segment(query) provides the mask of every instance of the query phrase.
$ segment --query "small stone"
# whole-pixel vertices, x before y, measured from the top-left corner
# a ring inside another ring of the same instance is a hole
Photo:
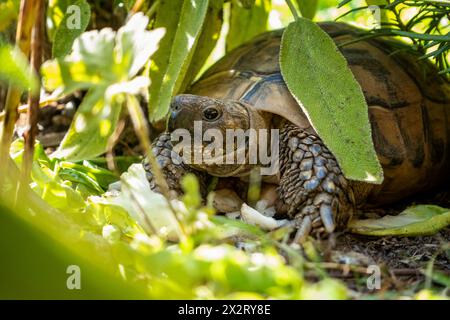
[[[313,165],[313,160],[311,159],[304,159],[300,164],[300,169],[303,171],[311,170]]]
[[[309,180],[311,178],[312,174],[312,170],[308,170],[306,171],[302,171],[300,174],[300,179],[305,180]]]
[[[314,177],[308,181],[304,184],[304,189],[309,191],[313,190],[318,187],[319,183],[319,180],[316,178]]]
[[[301,150],[296,150],[293,155],[293,161],[295,162],[299,162],[303,159],[305,152]]]
[[[327,172],[328,171],[324,168],[326,167],[320,166],[316,166],[314,167],[315,175],[318,177],[316,178],[322,179],[326,176]]]
[[[297,148],[299,144],[299,139],[296,137],[292,137],[294,138],[290,138],[288,143],[288,147],[293,151],[295,151]]]
[[[71,124],[72,120],[73,119],[64,115],[56,115],[52,117],[51,121],[53,125],[58,126],[68,126]]]
[[[309,151],[310,150],[314,157],[316,157],[320,154],[322,150],[320,146],[321,145],[315,144],[313,144],[313,145],[309,147]]]

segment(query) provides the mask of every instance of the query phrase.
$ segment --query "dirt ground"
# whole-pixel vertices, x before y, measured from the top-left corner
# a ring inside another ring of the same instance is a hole
[[[372,293],[378,295],[389,295],[389,291],[402,292],[415,292],[425,287],[432,287],[443,292],[450,297],[450,289],[435,277],[436,273],[444,275],[449,279],[450,275],[450,226],[433,235],[429,236],[405,237],[372,237],[346,233],[337,234],[324,241],[320,241],[318,246],[322,254],[325,268],[331,276],[339,278],[358,293]],[[375,265],[380,268],[382,281],[381,290],[374,292],[367,290],[368,266]],[[417,200],[418,203],[431,203],[450,208],[449,197],[449,191],[428,195]],[[392,208],[378,209],[376,213],[369,213],[367,217],[381,216],[385,214],[393,215],[401,212],[405,207],[416,203],[409,200]],[[434,275],[430,278],[427,273],[427,268]]]

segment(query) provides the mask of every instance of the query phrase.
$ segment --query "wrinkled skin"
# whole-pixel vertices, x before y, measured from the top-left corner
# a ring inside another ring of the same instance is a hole
[[[240,102],[226,101],[193,95],[179,95],[172,101],[169,123],[169,131],[173,133],[180,129],[186,129],[194,136],[194,121],[201,122],[203,135],[209,128],[219,130],[225,138],[227,129],[280,129],[279,147],[279,170],[273,176],[264,178],[278,182],[278,196],[297,230],[293,238],[293,242],[301,242],[310,234],[317,235],[331,233],[338,227],[344,227],[354,212],[354,202],[351,189],[333,156],[318,137],[307,132],[286,120],[254,109]],[[245,163],[239,164],[213,164],[204,162],[193,164],[193,154],[179,156],[172,150],[173,146],[168,133],[164,133],[155,141],[153,151],[172,190],[180,193],[180,180],[183,175],[189,172],[195,173],[204,189],[208,176],[231,177],[240,177],[245,180],[253,169],[260,164],[250,164],[247,156]],[[148,177],[152,188],[158,191],[152,176],[149,172]],[[212,142],[203,142],[202,151]],[[226,157],[226,150],[222,154],[214,156]],[[150,172],[151,168],[146,163],[146,168]],[[237,149],[237,142],[232,146]]]

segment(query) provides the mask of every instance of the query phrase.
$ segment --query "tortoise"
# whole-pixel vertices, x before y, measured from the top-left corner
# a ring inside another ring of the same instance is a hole
[[[225,135],[227,129],[279,129],[279,169],[277,173],[262,179],[278,185],[278,208],[290,217],[297,229],[294,241],[301,241],[310,234],[318,236],[331,233],[337,228],[343,228],[357,209],[369,208],[390,204],[415,194],[438,186],[448,179],[450,148],[450,98],[449,83],[439,76],[431,63],[417,60],[418,56],[398,49],[401,43],[395,40],[377,39],[355,41],[339,48],[362,89],[367,102],[374,146],[383,169],[385,179],[380,185],[348,180],[344,176],[336,160],[317,134],[298,104],[291,95],[280,73],[279,60],[282,29],[262,34],[251,41],[233,50],[215,64],[184,93],[173,98],[167,132],[160,135],[154,144],[153,151],[172,190],[180,193],[180,177],[189,172],[195,173],[205,187],[207,177],[236,177],[245,181],[254,167],[261,164],[252,164],[248,161],[240,164],[194,163],[173,150],[174,145],[169,134],[181,128],[193,134],[195,121],[202,123],[202,133],[209,129],[217,129]],[[319,23],[320,27],[330,35],[337,44],[351,41],[360,36],[360,30],[341,23]],[[149,164],[145,163],[152,189],[158,190]],[[225,157],[226,151],[222,151],[218,157]],[[202,143],[203,151],[207,144]]]

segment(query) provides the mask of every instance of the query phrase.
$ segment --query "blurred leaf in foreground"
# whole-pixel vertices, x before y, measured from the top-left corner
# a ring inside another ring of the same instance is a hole
[[[19,10],[19,6],[20,2],[17,0],[5,0],[7,1],[2,1],[0,4],[0,32],[2,32],[9,27],[12,22],[17,18]]]
[[[430,235],[435,233],[449,225],[450,225],[450,210],[433,205],[418,205],[406,209],[397,216],[391,216],[389,215],[379,219],[352,220],[349,225],[350,231],[354,233],[375,236],[411,236]]]
[[[156,51],[158,44],[164,33],[162,29],[147,31],[148,18],[139,13],[131,17],[126,25],[119,29],[117,33],[107,28],[101,30],[85,32],[75,40],[71,53],[63,58],[46,62],[42,68],[45,87],[49,90],[62,90],[67,94],[79,89],[88,90],[87,94],[79,108],[66,135],[57,150],[51,157],[73,161],[91,159],[105,152],[108,140],[114,131],[121,113],[124,100],[123,94],[137,94],[141,91],[146,89],[150,83],[148,77],[136,76],[152,54]]]
[[[2,65],[0,69],[0,79],[7,83],[11,84],[13,86],[23,90],[31,89],[32,91],[36,91],[38,80],[35,74],[32,72],[27,59],[20,51],[9,46],[0,44],[0,60]]]

